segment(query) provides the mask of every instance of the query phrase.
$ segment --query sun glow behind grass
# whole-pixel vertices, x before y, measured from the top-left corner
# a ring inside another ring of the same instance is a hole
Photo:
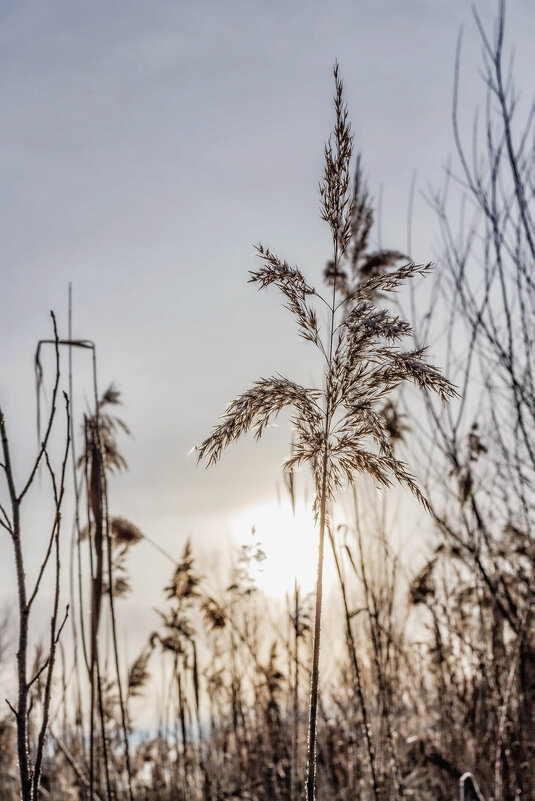
[[[233,516],[231,523],[234,535],[239,545],[253,546],[258,542],[267,557],[253,568],[253,576],[258,585],[269,595],[280,598],[289,592],[293,592],[296,579],[303,593],[312,592],[315,585],[317,565],[318,532],[312,510],[297,504],[294,514],[288,504],[279,504],[266,501],[240,510]],[[324,580],[326,587],[331,584],[335,574],[334,562],[326,543],[324,571]]]

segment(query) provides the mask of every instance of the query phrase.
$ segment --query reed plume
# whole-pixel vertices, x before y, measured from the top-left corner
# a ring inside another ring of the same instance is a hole
[[[250,281],[261,289],[274,284],[283,294],[286,306],[296,319],[300,336],[317,347],[323,362],[323,387],[305,387],[279,375],[258,380],[251,388],[231,402],[220,422],[198,448],[198,458],[210,464],[217,462],[226,446],[251,429],[259,439],[271,419],[286,407],[294,408],[291,422],[294,429],[293,451],[284,465],[289,471],[305,463],[311,468],[315,489],[314,511],[319,530],[319,546],[310,707],[306,791],[307,801],[315,799],[316,725],[318,706],[320,637],[323,557],[328,507],[336,492],[348,484],[354,484],[359,474],[367,474],[380,486],[388,488],[395,480],[408,487],[427,508],[427,502],[405,464],[394,455],[386,419],[379,412],[388,395],[405,381],[412,381],[420,390],[436,392],[445,401],[455,394],[454,388],[438,369],[424,361],[424,349],[402,351],[397,344],[411,333],[411,325],[373,302],[381,293],[394,292],[405,280],[430,271],[430,265],[406,264],[393,271],[372,276],[351,292],[340,293],[337,278],[349,256],[354,208],[349,188],[353,140],[338,65],[334,65],[336,126],[324,149],[325,167],[320,189],[322,218],[329,225],[332,241],[332,297],[327,299],[308,283],[302,273],[261,245],[256,248],[262,266],[251,272]],[[325,332],[320,328],[316,306],[318,301],[328,308],[328,324]]]

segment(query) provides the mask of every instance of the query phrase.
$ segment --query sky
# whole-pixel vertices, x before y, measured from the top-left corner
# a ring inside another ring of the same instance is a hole
[[[291,439],[284,417],[259,445],[247,439],[230,449],[216,469],[197,467],[192,447],[206,436],[230,400],[259,377],[279,372],[308,383],[315,376],[314,353],[298,337],[276,293],[260,293],[247,284],[248,270],[255,268],[254,243],[262,242],[317,282],[329,254],[328,230],[319,217],[318,183],[321,176],[323,144],[333,126],[332,65],[338,59],[355,136],[372,194],[381,200],[380,229],[373,243],[405,250],[411,181],[416,180],[411,256],[418,262],[437,258],[437,224],[423,195],[442,184],[448,157],[453,151],[451,108],[455,46],[463,25],[461,129],[469,134],[475,105],[484,99],[479,70],[481,47],[469,3],[461,0],[263,0],[139,1],[0,1],[1,194],[0,393],[19,477],[26,471],[36,444],[33,357],[37,340],[51,335],[50,309],[56,313],[61,337],[67,335],[68,284],[73,284],[73,336],[97,343],[99,388],[114,382],[123,394],[121,414],[134,435],[120,442],[130,470],[111,481],[111,512],[128,518],[176,558],[189,536],[201,555],[218,543],[247,542],[254,524],[266,550],[265,581],[270,592],[291,586],[294,567],[310,583],[314,568],[294,556],[306,540],[310,520],[302,495],[298,537],[294,537],[280,470]],[[130,561],[139,621],[148,621],[172,566],[143,542]],[[506,39],[515,47],[518,90],[531,91],[535,6],[530,0],[509,0]],[[86,356],[75,357],[75,414],[82,414],[91,392]],[[0,541],[0,601],[14,598],[9,542]],[[30,565],[43,541],[37,509],[28,513],[25,537]],[[491,27],[497,3],[485,0],[475,3],[485,25]]]

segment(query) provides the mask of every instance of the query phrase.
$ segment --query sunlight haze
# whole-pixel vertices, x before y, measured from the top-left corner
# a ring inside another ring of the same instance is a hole
[[[1,157],[4,167],[1,319],[3,365],[0,389],[10,428],[25,450],[33,444],[34,398],[32,361],[36,340],[50,335],[49,309],[56,311],[61,333],[66,331],[68,282],[73,286],[73,335],[97,341],[101,389],[114,380],[122,392],[123,415],[134,435],[121,441],[130,471],[113,479],[113,507],[177,554],[186,536],[201,536],[205,518],[241,504],[245,496],[271,504],[290,437],[283,425],[266,435],[260,461],[250,440],[233,447],[217,470],[198,469],[189,451],[209,430],[232,397],[258,376],[276,371],[310,375],[307,346],[293,340],[293,326],[275,293],[258,294],[246,282],[255,261],[252,244],[261,240],[318,281],[328,254],[327,234],[317,214],[323,143],[332,125],[331,70],[335,58],[340,62],[355,136],[373,196],[382,195],[381,233],[383,245],[405,249],[410,183],[417,169],[418,190],[440,186],[451,143],[450,122],[454,52],[460,24],[464,25],[463,101],[469,104],[481,81],[470,65],[478,62],[479,48],[468,2],[342,2],[280,3],[101,2],[89,5],[55,2],[2,2],[0,31],[1,95],[4,116]],[[507,26],[516,47],[519,70],[532,49],[535,17],[531,3],[512,4]],[[435,256],[433,213],[417,193],[412,257],[425,262]],[[491,19],[494,2],[478,4],[484,20]],[[154,569],[164,576],[166,569],[154,555]]]

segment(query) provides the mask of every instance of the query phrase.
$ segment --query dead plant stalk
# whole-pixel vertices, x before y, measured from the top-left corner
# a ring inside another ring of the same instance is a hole
[[[60,592],[60,540],[61,514],[65,485],[65,476],[70,444],[69,428],[70,424],[69,400],[64,394],[67,424],[66,443],[59,471],[53,465],[49,456],[49,446],[55,419],[60,376],[59,355],[59,342],[55,318],[52,313],[55,350],[55,374],[51,403],[44,434],[38,452],[22,489],[17,490],[5,418],[0,407],[0,437],[2,448],[2,461],[0,465],[5,476],[10,507],[10,513],[0,505],[0,523],[10,536],[13,547],[17,585],[19,626],[18,630],[17,669],[17,708],[7,702],[15,717],[17,733],[17,750],[21,801],[36,801],[39,795],[42,761],[49,719],[53,674],[58,641],[67,616],[67,609],[62,623],[59,618]],[[23,502],[32,487],[41,465],[45,468],[51,484],[53,505],[52,523],[44,552],[33,587],[29,584],[26,571],[21,515]],[[28,651],[30,632],[30,614],[34,603],[39,594],[43,577],[53,553],[53,606],[50,621],[50,630],[48,650],[40,665],[36,665],[34,675],[29,678]],[[44,675],[44,690],[41,699],[41,718],[35,743],[30,743],[31,688]]]

